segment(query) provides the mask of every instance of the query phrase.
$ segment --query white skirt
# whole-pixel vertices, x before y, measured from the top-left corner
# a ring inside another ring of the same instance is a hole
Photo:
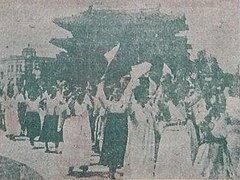
[[[88,118],[84,119],[78,116],[74,117],[70,118],[72,119],[66,119],[65,123],[63,127],[63,141],[64,141],[62,149],[61,160],[63,164],[64,164],[68,167],[73,166],[77,166],[77,167],[85,165],[90,165],[91,151],[91,134],[89,120]]]
[[[17,112],[14,109],[10,108],[6,108],[5,115],[5,121],[6,129],[8,134],[19,135],[20,131],[21,127],[20,129],[20,124],[19,124]]]
[[[164,130],[162,135],[160,141],[158,156],[156,164],[155,173],[155,177],[158,179],[188,179],[192,177],[193,171],[191,158],[190,139],[189,135],[188,135],[186,127],[180,126],[171,126],[173,127],[168,127]]]

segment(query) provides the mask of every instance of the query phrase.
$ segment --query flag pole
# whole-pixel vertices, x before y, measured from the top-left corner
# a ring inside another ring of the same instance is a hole
[[[108,64],[104,73],[101,79],[104,79],[107,72],[109,68],[109,66],[111,62],[109,63]]]

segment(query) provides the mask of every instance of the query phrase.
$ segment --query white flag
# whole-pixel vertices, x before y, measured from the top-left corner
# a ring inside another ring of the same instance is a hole
[[[107,62],[108,62],[108,66],[110,64],[116,55],[120,47],[120,43],[118,43],[117,46],[116,46],[111,50],[105,53],[104,56]]]
[[[163,73],[162,76],[166,76],[168,73],[173,79],[174,77],[170,68],[164,63],[162,73]]]

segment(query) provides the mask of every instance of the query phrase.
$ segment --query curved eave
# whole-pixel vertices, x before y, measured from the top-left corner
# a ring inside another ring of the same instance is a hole
[[[75,43],[74,43],[72,38],[68,38],[66,39],[62,38],[62,39],[53,38],[48,42],[60,48],[67,49],[75,47]]]
[[[79,15],[73,16],[72,17],[58,18],[54,19],[53,22],[59,26],[69,31],[71,31],[77,28],[80,28],[81,25],[102,26],[125,26],[129,24],[142,24],[140,23],[149,24],[157,24],[163,22],[169,22],[179,20],[183,22],[181,24],[185,24],[185,16],[181,16],[167,15],[162,13],[158,11],[149,11],[145,12],[145,11],[131,13],[129,12],[122,12],[115,10],[95,10],[95,9],[90,11],[88,10],[84,12]],[[181,30],[186,30],[188,26],[184,25],[185,26],[181,25],[180,31]]]

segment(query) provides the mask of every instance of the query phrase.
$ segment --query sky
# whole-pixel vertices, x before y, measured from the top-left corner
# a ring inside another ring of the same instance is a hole
[[[239,19],[239,5],[238,0],[0,0],[0,57],[7,57],[11,55],[20,55],[23,48],[30,44],[34,48],[39,56],[47,56],[54,57],[62,50],[49,43],[51,38],[59,38],[72,37],[69,32],[59,27],[52,22],[54,18],[70,16],[75,15],[82,11],[86,10],[88,6],[93,4],[95,8],[116,9],[125,9],[132,10],[146,8],[160,7],[160,11],[169,14],[180,14],[184,13],[186,17],[189,30],[186,34],[188,38],[188,43],[191,44],[193,49],[189,51],[193,60],[196,56],[196,53],[200,50],[205,49],[209,55],[210,53],[217,58],[222,69],[226,72],[235,72],[237,66],[240,62],[239,33],[240,26]]]

